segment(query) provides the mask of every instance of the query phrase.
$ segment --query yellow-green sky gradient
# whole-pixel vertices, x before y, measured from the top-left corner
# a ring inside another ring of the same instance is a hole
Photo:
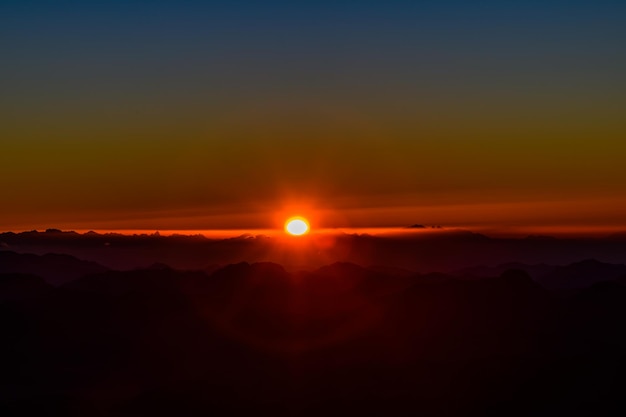
[[[559,2],[471,6],[452,1],[417,5],[345,2],[292,5],[276,2],[262,6],[188,2],[178,6],[166,2],[77,6],[69,3],[54,9],[9,3],[3,7],[0,115],[0,230],[17,230],[51,227],[94,229],[237,229],[275,227],[277,213],[303,211],[325,227],[400,226],[415,223],[489,227],[588,226],[626,228],[626,60],[623,53],[626,30],[619,22],[626,9],[615,2]]]

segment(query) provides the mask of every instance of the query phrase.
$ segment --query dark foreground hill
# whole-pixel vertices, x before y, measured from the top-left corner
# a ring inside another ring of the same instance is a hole
[[[222,268],[209,275],[203,272],[182,272],[163,267],[125,272],[106,271],[86,276],[55,288],[31,275],[0,275],[0,290],[8,292],[0,304],[0,324],[4,336],[0,349],[0,415],[47,416],[321,416],[409,416],[418,415],[441,416],[585,416],[624,415],[624,404],[626,288],[616,280],[601,281],[563,296],[545,289],[520,270],[506,270],[499,277],[465,279],[439,274],[413,275],[341,263],[308,272],[290,273],[273,263],[239,263]]]

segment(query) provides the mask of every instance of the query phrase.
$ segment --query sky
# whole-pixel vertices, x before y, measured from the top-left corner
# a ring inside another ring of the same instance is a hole
[[[399,226],[417,223],[489,228],[592,227],[626,229],[626,49],[626,3],[622,1],[260,1],[3,1],[0,9],[0,230],[25,230],[51,227],[87,229],[235,229],[276,227],[289,215],[307,215],[314,227],[352,227]]]

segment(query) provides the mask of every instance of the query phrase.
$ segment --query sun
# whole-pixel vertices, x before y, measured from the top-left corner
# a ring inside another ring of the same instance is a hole
[[[285,231],[289,234],[296,236],[300,236],[308,233],[310,229],[309,223],[305,218],[299,217],[292,217],[285,222]]]

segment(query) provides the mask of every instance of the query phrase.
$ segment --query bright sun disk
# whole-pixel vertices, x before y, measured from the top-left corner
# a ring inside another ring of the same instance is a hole
[[[299,236],[308,233],[309,229],[309,225],[305,218],[290,218],[285,224],[285,231],[290,234],[295,236]]]

